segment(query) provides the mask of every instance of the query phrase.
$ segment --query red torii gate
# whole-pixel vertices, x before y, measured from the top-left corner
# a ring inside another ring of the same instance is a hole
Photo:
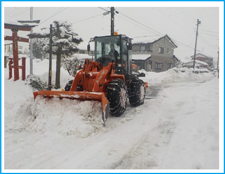
[[[12,33],[12,36],[5,36],[4,39],[7,40],[12,40],[13,42],[13,58],[11,58],[10,57],[9,68],[9,79],[13,78],[12,77],[12,68],[14,68],[14,81],[18,80],[19,78],[19,69],[22,69],[22,80],[25,80],[26,75],[25,72],[26,63],[25,59],[27,58],[23,57],[22,60],[22,66],[19,66],[18,63],[18,41],[23,42],[29,42],[29,39],[27,38],[18,37],[17,33],[19,30],[24,31],[31,31],[31,28],[36,26],[34,24],[33,26],[27,25],[18,25],[14,24],[4,23],[4,28],[7,29],[11,29]],[[12,59],[13,59],[13,64],[15,65],[12,65]]]

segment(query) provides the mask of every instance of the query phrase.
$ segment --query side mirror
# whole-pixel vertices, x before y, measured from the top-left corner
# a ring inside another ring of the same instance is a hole
[[[87,50],[89,53],[90,49],[90,44],[88,44],[87,46]]]
[[[129,43],[129,45],[127,45],[127,49],[130,50],[132,50],[132,43]]]

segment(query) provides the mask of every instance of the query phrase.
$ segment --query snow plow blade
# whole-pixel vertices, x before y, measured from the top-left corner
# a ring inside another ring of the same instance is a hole
[[[102,116],[103,126],[105,126],[105,123],[108,117],[109,113],[109,103],[105,96],[104,92],[93,92],[75,91],[53,91],[42,90],[34,92],[33,91],[34,99],[36,99],[37,95],[40,95],[49,98],[66,98],[71,99],[84,100],[97,101],[101,101],[102,103]]]

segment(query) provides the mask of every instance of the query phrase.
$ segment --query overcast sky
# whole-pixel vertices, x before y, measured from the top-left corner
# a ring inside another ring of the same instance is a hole
[[[216,58],[219,45],[219,7],[204,7],[204,1],[201,7],[114,7],[119,13],[115,15],[115,30],[120,34],[124,34],[132,38],[133,38],[133,43],[138,42],[147,42],[153,39],[161,37],[167,34],[176,44],[178,46],[175,50],[174,54],[181,60],[194,54],[194,48],[196,33],[197,20],[198,18],[201,22],[199,29],[197,52]],[[33,12],[33,20],[41,20],[40,25],[34,28],[34,32],[38,32],[43,27],[48,27],[55,20],[66,20],[72,24],[74,30],[84,41],[78,47],[85,50],[90,38],[95,36],[110,35],[110,14],[104,16],[103,13],[111,9],[107,6],[101,7],[69,7],[69,5],[66,7],[34,7]],[[11,19],[18,20],[30,20],[30,11],[29,7],[5,7],[5,13],[4,11],[5,20]],[[26,36],[27,32],[19,32],[19,36]],[[5,31],[5,35],[12,35],[9,30]]]

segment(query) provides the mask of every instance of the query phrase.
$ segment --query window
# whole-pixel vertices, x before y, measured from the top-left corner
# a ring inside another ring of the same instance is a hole
[[[141,46],[141,51],[145,51],[145,46]]]
[[[163,67],[163,63],[161,63],[155,62],[155,69],[157,69],[161,70]]]
[[[174,68],[173,67],[173,63],[168,63],[168,69]]]
[[[113,45],[115,50],[120,54],[120,46],[117,45],[117,44],[119,41],[119,36],[115,36],[111,37],[100,37],[95,39],[95,51],[96,49],[95,56],[95,60],[102,57],[107,56],[105,57],[109,56],[107,57],[111,56],[109,54],[111,50],[111,46]],[[119,56],[118,57],[119,59]]]
[[[163,47],[159,47],[159,53],[162,54],[164,53],[164,48]]]
[[[127,41],[123,40],[122,41],[122,62],[123,64],[127,64],[128,62],[126,61],[130,61],[126,59],[129,58],[127,56]],[[128,66],[125,66],[124,69],[127,73],[128,70]]]

